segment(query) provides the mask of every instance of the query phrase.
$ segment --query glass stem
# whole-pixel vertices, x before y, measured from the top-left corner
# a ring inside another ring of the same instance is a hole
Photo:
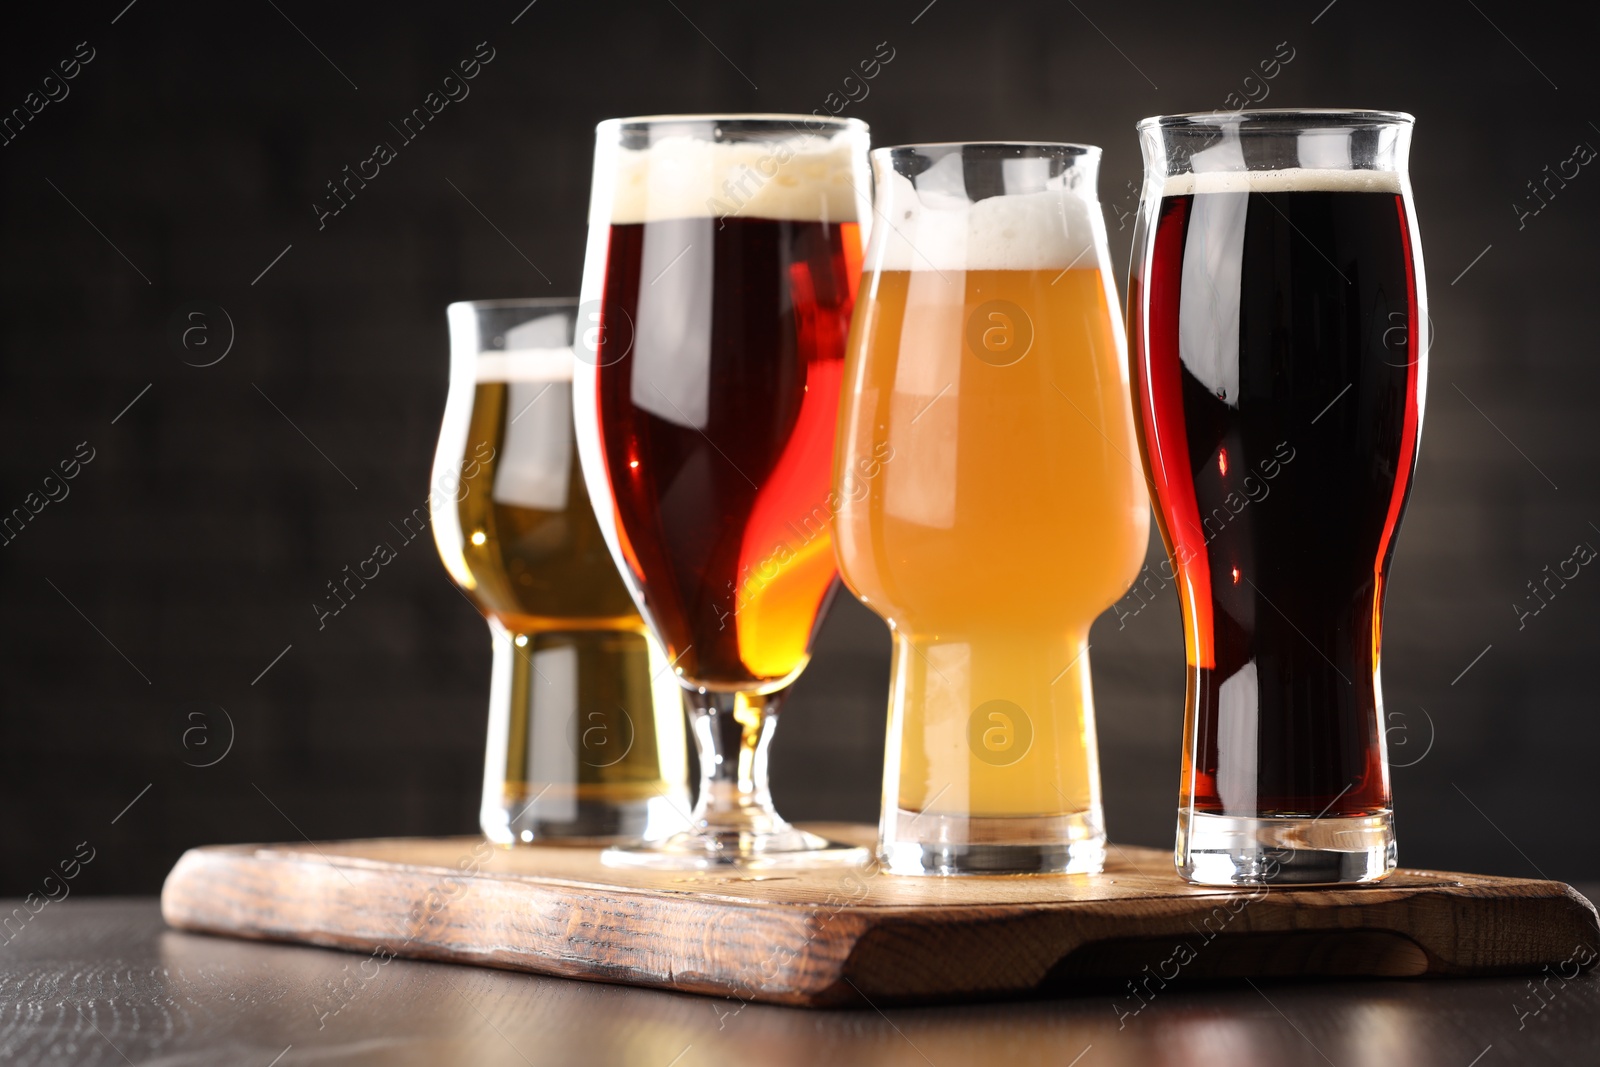
[[[773,807],[768,780],[768,756],[783,693],[766,694],[711,692],[685,692],[685,702],[700,761],[700,791],[692,818],[695,831],[715,834],[734,833],[768,834],[789,828]]]

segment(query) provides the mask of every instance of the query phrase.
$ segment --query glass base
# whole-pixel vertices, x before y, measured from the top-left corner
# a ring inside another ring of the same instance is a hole
[[[757,834],[745,832],[681,832],[663,840],[635,846],[610,848],[601,854],[603,866],[614,868],[665,870],[787,869],[816,867],[865,866],[871,859],[869,849],[832,841],[792,827],[777,832]]]
[[[480,813],[481,828],[488,840],[500,845],[554,845],[584,847],[631,844],[667,835],[687,824],[683,814],[687,798],[683,790],[674,797],[664,795],[626,800],[605,800],[576,795],[570,788],[549,788],[531,800],[513,795],[484,807]]]
[[[1217,886],[1358,884],[1378,881],[1396,868],[1396,845],[1392,810],[1366,816],[1321,818],[1303,817],[1234,817],[1200,813],[1180,808],[1175,859],[1179,875],[1192,883]]]
[[[1102,814],[1098,808],[1087,811],[1049,816],[987,817],[930,814],[900,809],[886,820],[878,851],[885,872],[902,875],[980,875],[1034,873],[1094,874],[1103,870],[1106,838]]]

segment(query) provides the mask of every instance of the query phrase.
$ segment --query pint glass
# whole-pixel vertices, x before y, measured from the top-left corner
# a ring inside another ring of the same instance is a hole
[[[879,856],[893,873],[1094,872],[1104,863],[1104,835],[1088,655],[1089,625],[1128,588],[1142,562],[1148,538],[1148,504],[1136,458],[1123,337],[1095,185],[1100,149],[1064,144],[954,144],[887,148],[872,153],[880,224],[873,232],[847,359],[835,481],[837,555],[848,588],[891,625],[894,650]]]
[[[576,380],[575,410],[584,471],[604,534],[634,599],[662,643],[683,691],[700,759],[700,792],[690,831],[650,846],[606,852],[607,864],[671,868],[762,867],[864,862],[867,854],[791,827],[775,811],[767,784],[767,755],[783,694],[809,661],[810,639],[837,585],[828,502],[844,345],[860,267],[868,129],[856,120],[817,120],[808,116],[687,116],[607,121],[599,126],[584,291],[587,312]]]
[[[1429,328],[1421,252],[1406,166],[1413,119],[1398,113],[1354,111],[1253,111],[1244,114],[1161,117],[1139,123],[1146,171],[1129,291],[1136,410],[1157,516],[1177,579],[1186,645],[1188,678],[1176,862],[1184,877],[1204,884],[1345,883],[1382,879],[1396,864],[1380,673],[1382,616],[1389,569],[1411,484],[1423,412]]]
[[[488,620],[493,648],[489,725],[481,820],[485,835],[500,844],[586,840],[633,841],[680,829],[687,792],[684,733],[665,659],[649,638],[605,547],[578,468],[571,407],[573,300],[506,300],[450,304],[451,378],[429,498],[436,544],[451,578]]]

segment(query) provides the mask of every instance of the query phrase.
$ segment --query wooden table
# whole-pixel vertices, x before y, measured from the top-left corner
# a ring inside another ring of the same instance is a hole
[[[72,900],[46,906],[0,950],[0,1063],[22,1067],[43,1064],[288,1067],[305,1064],[481,1064],[485,1065],[626,1064],[648,1067],[847,1064],[1096,1067],[1137,1064],[1491,1067],[1509,1064],[1586,1064],[1600,1062],[1600,970],[1567,982],[1550,977],[1541,1010],[1524,977],[1171,986],[1135,1016],[1118,1018],[1127,991],[1102,987],[1051,1000],[909,1009],[807,1011],[395,958],[380,965],[355,954],[176,933],[162,926],[155,900]],[[0,902],[0,916],[19,905]]]

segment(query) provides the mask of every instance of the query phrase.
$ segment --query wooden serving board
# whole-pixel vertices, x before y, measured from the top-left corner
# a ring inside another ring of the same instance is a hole
[[[1402,869],[1380,884],[1366,887],[1233,890],[1192,887],[1176,877],[1168,851],[1114,847],[1103,875],[905,878],[852,870],[715,873],[612,870],[601,866],[597,850],[559,847],[494,848],[476,838],[205,847],[185,853],[166,881],[161,903],[166,921],[180,929],[342,948],[375,955],[423,958],[802,1006],[860,1005],[1016,996],[1109,979],[1148,989],[1186,977],[1485,975],[1588,967],[1600,953],[1595,907],[1568,886],[1555,882]],[[825,825],[813,829],[838,839],[870,843],[874,830],[867,826]]]

